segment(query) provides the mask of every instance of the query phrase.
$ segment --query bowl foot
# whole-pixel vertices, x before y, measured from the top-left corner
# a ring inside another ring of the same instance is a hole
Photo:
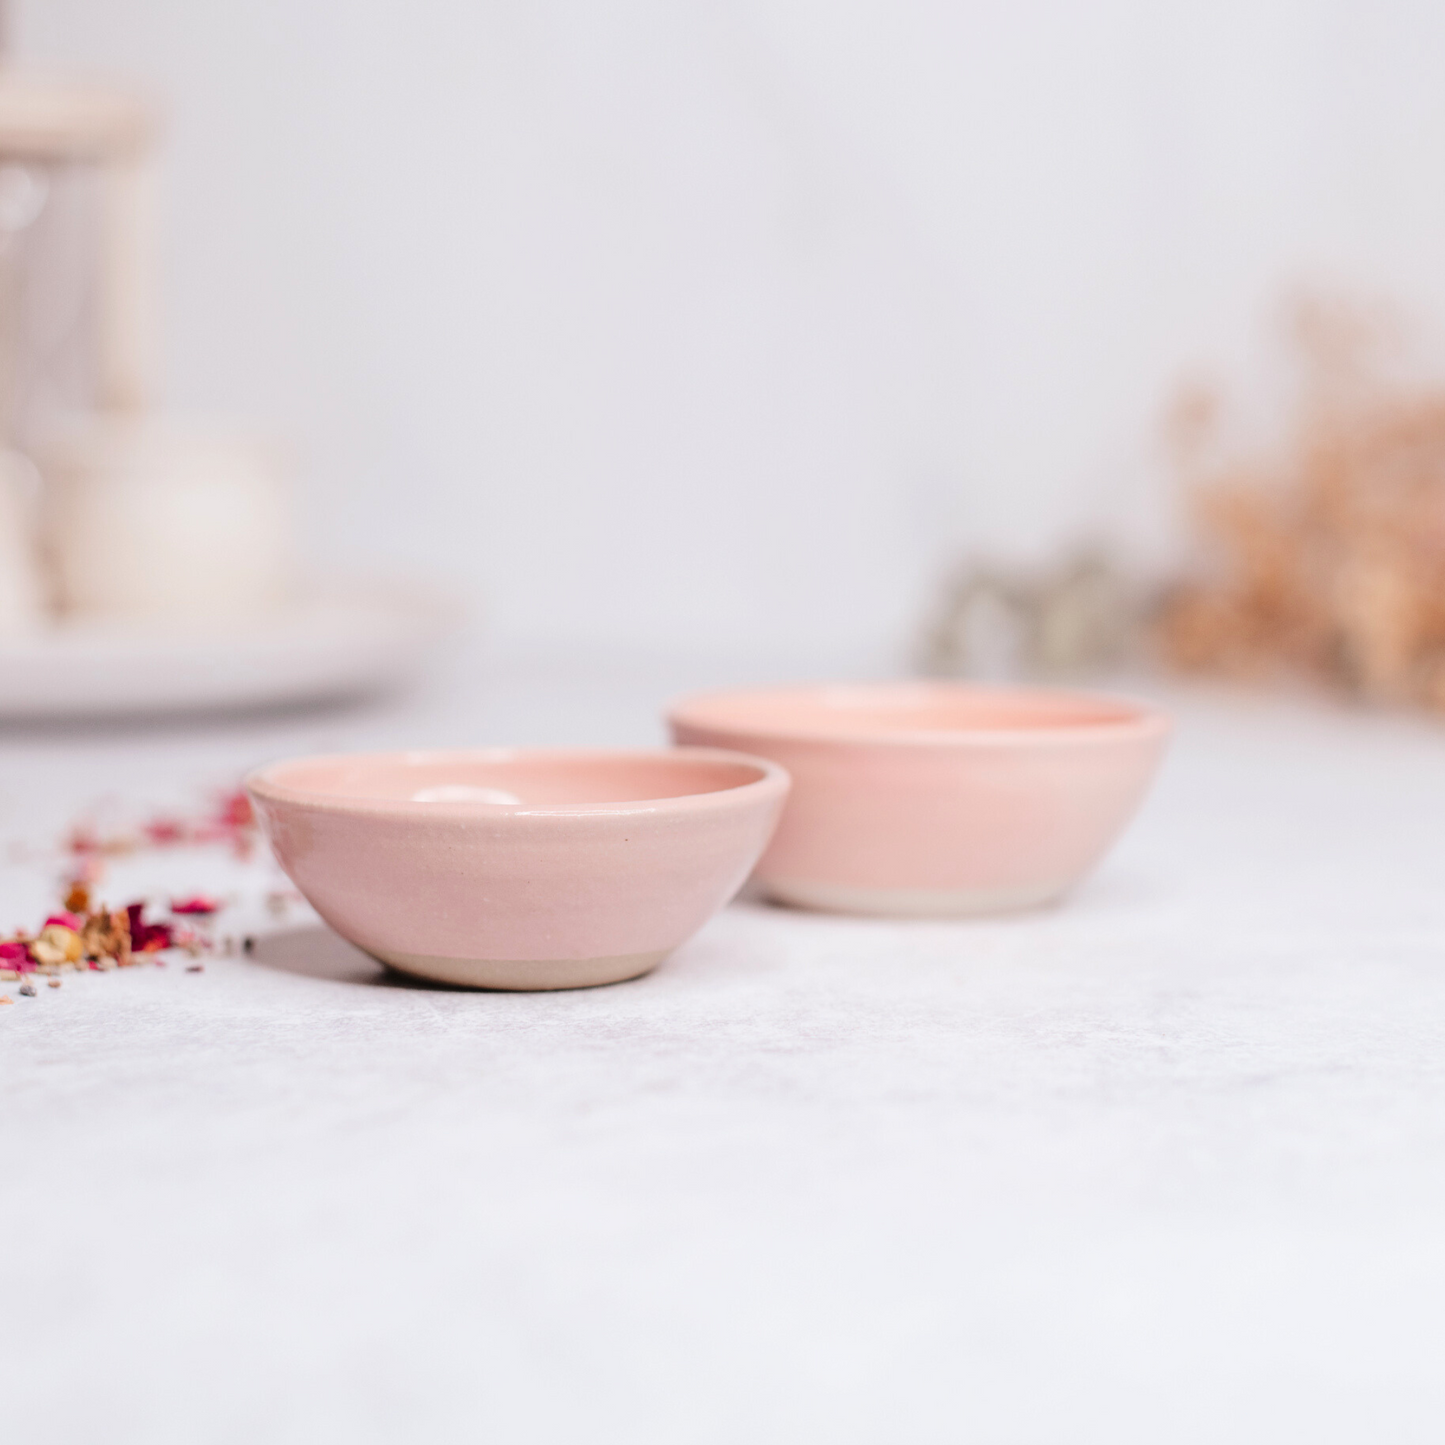
[[[936,918],[975,916],[1014,912],[1042,907],[1060,900],[1069,885],[1054,883],[999,889],[924,889],[876,888],[767,878],[762,884],[764,892],[776,902],[813,911],[870,916]]]
[[[369,950],[377,959],[400,972],[431,981],[467,987],[512,991],[543,991],[588,987],[630,980],[655,968],[671,950],[589,959],[537,960],[494,960],[449,958],[385,951],[373,948]]]

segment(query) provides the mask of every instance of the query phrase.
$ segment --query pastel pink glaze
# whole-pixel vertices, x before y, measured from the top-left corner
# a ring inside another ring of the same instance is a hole
[[[982,912],[1037,905],[1059,896],[1096,864],[1136,810],[1160,761],[1171,727],[1162,712],[1141,703],[1084,693],[939,682],[920,682],[717,693],[686,698],[670,708],[669,719],[676,742],[733,748],[771,759],[788,769],[795,783],[779,827],[755,874],[762,888],[783,901],[856,912],[935,914]]]
[[[737,892],[772,834],[789,784],[784,771],[764,761],[713,750],[584,751],[487,749],[303,758],[269,765],[250,775],[246,786],[279,863],[325,921],[356,945],[401,968],[450,981],[503,987],[557,987],[636,975],[692,935]]]

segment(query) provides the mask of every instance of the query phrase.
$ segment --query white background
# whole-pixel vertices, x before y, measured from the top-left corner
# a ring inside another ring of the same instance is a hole
[[[13,24],[21,56],[141,78],[172,103],[166,154],[168,398],[179,409],[240,417],[298,442],[308,543],[326,563],[382,563],[460,583],[502,639],[752,650],[902,647],[940,565],[960,550],[1039,558],[1085,532],[1115,533],[1151,564],[1169,555],[1170,512],[1151,440],[1164,397],[1188,367],[1238,358],[1269,299],[1298,281],[1390,292],[1430,322],[1445,292],[1445,9],[1417,1],[1217,0],[1212,6],[1102,1],[804,0],[720,3],[392,0],[23,0]]]

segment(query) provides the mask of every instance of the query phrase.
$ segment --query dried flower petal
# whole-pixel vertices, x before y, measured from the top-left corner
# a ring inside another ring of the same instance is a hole
[[[173,927],[166,923],[147,923],[143,921],[144,902],[136,902],[127,906],[131,950],[136,953],[154,952],[173,946]]]
[[[173,901],[170,906],[172,913],[178,915],[210,915],[219,911],[222,906],[221,902],[207,895],[198,894],[189,898]]]
[[[255,827],[254,814],[249,797],[243,789],[237,789],[225,794],[220,798],[216,820],[228,827],[239,829]]]
[[[186,832],[183,824],[174,818],[160,817],[144,825],[144,831],[148,839],[153,845],[164,846],[176,844],[185,840]]]

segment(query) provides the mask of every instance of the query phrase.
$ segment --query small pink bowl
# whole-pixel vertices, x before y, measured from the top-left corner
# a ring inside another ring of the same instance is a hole
[[[763,890],[776,900],[804,907],[861,914],[944,916],[1023,909],[1056,900],[1098,862],[1140,803],[1161,758],[1171,726],[1164,714],[1143,704],[1085,693],[928,682],[730,692],[690,697],[673,705],[668,717],[676,742],[736,748],[783,764],[795,784],[781,823],[755,874]]]
[[[716,750],[580,751],[480,749],[464,751],[322,756],[275,763],[252,773],[245,784],[278,861],[323,919],[345,938],[402,972],[453,984],[516,990],[588,986],[640,976],[693,934],[736,893],[773,833],[789,784],[784,770],[765,761]]]

